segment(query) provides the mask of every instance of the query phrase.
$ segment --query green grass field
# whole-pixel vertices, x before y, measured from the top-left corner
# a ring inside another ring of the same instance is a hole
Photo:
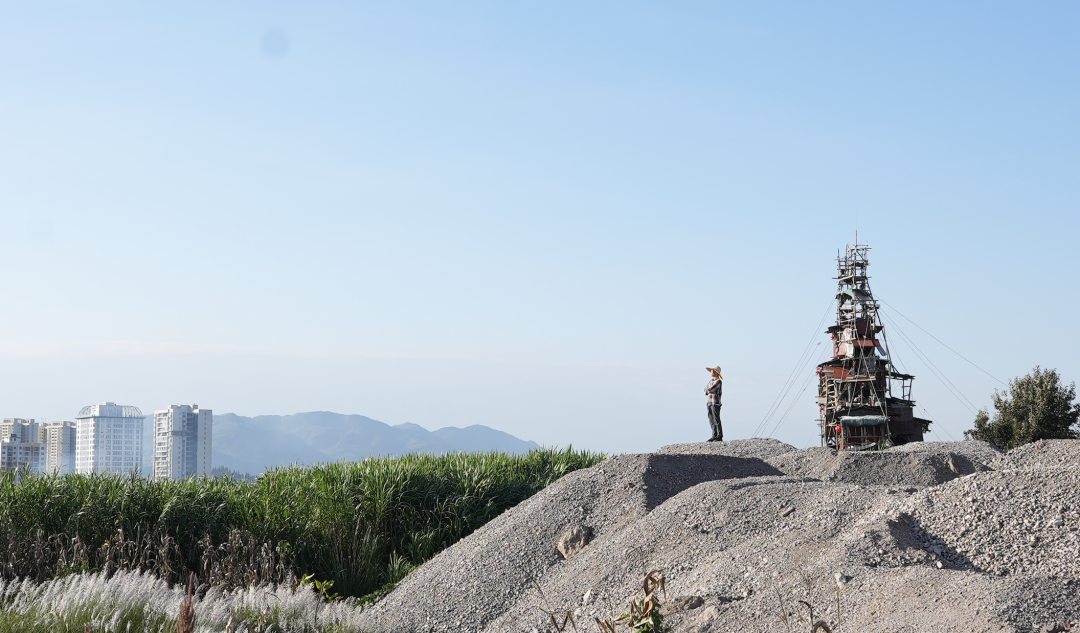
[[[311,574],[316,581],[334,581],[327,593],[362,597],[399,580],[414,567],[565,474],[598,463],[604,456],[583,451],[542,449],[521,456],[492,453],[405,456],[303,468],[276,468],[251,483],[226,478],[155,482],[132,476],[74,475],[18,478],[9,473],[0,476],[0,561],[5,579],[28,577],[38,581],[78,571],[147,570],[174,582],[195,573],[201,583],[235,587]]]

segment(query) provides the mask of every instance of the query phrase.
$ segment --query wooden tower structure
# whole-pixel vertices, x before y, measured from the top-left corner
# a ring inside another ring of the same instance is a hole
[[[819,386],[817,397],[822,445],[838,450],[862,450],[922,440],[931,422],[914,416],[911,389],[914,376],[898,372],[892,362],[879,313],[879,306],[872,293],[867,272],[869,246],[857,244],[847,246],[844,254],[838,258],[837,320],[827,330],[832,342],[832,358],[817,367]]]

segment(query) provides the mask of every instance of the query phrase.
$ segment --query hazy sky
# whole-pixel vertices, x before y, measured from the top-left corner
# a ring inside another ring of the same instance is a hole
[[[725,371],[725,428],[728,439],[752,435],[794,369],[797,379],[774,435],[799,446],[818,444],[813,387],[801,390],[828,341],[818,324],[833,295],[836,253],[858,233],[871,244],[873,287],[878,297],[1002,381],[1041,365],[1080,379],[1076,283],[1080,153],[1080,4],[1016,3],[295,2],[0,3],[0,415],[71,420],[81,406],[108,400],[152,410],[180,401],[249,416],[325,409],[428,427],[481,423],[542,443],[634,452],[707,437],[704,366],[719,363]],[[959,439],[973,417],[896,333],[890,339],[903,368],[917,375],[914,396],[937,422],[930,439]],[[976,407],[986,406],[997,383],[886,308],[906,335]],[[796,362],[810,341],[814,357],[800,372]]]

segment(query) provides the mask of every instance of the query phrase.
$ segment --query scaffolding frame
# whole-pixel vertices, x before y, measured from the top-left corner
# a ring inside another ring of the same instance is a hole
[[[911,396],[913,376],[898,371],[893,364],[879,311],[880,307],[870,288],[868,245],[855,243],[846,246],[844,253],[837,256],[836,323],[826,330],[832,341],[832,358],[817,366],[819,385],[817,398],[822,446],[840,450],[862,450],[922,440],[931,422],[913,416],[915,403]]]

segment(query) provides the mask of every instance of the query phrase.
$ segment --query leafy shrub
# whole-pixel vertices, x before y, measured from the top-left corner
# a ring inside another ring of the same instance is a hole
[[[1043,439],[1072,439],[1080,437],[1076,424],[1080,416],[1080,405],[1074,403],[1076,395],[1075,382],[1064,387],[1056,370],[1043,370],[1037,365],[1031,374],[1011,380],[1008,389],[1004,392],[995,391],[992,397],[995,413],[992,419],[986,409],[981,409],[974,422],[974,428],[965,432],[966,438],[986,441],[1006,450]]]

